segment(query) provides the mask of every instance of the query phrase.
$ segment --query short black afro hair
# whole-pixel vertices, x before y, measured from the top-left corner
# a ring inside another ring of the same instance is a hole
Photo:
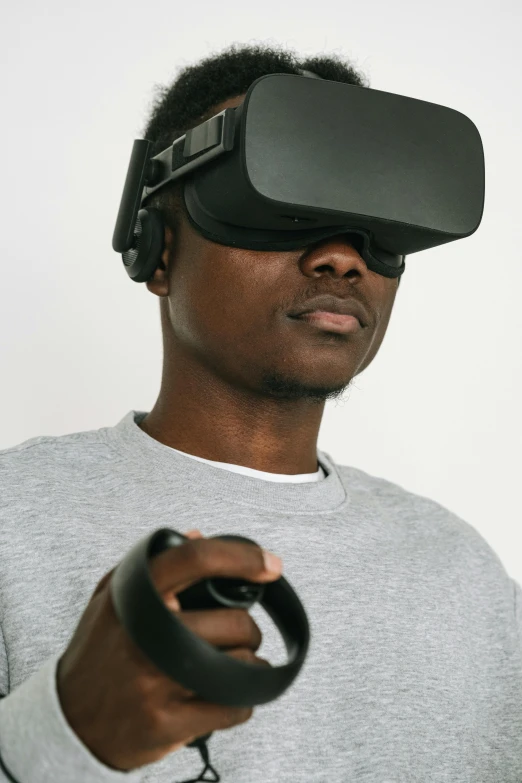
[[[299,74],[301,69],[310,71],[325,79],[369,88],[368,78],[335,54],[301,58],[293,52],[265,44],[245,45],[233,44],[219,54],[214,53],[196,64],[183,68],[173,83],[168,86],[155,85],[156,96],[152,101],[150,116],[142,133],[143,137],[153,142],[152,156],[159,153],[192,128],[207,120],[216,113],[215,108],[221,102],[245,93],[253,82],[262,76],[274,73]],[[165,221],[172,229],[176,228],[179,213],[183,210],[181,195],[184,180],[180,178],[151,195],[144,205],[155,207],[161,211]]]

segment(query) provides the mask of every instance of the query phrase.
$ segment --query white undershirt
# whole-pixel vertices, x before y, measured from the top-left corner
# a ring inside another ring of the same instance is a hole
[[[171,449],[178,453],[209,465],[256,478],[267,481],[294,483],[299,483],[319,481],[323,480],[327,476],[319,463],[318,471],[314,473],[293,475],[283,474],[278,474],[261,471],[238,465],[216,461],[212,461],[183,452],[176,449]]]

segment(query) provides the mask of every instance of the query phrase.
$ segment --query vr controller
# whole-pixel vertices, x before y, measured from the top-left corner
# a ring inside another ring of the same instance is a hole
[[[147,657],[165,674],[206,701],[229,706],[250,707],[275,700],[287,690],[299,673],[306,657],[310,640],[309,624],[304,608],[297,595],[284,577],[270,583],[262,584],[245,580],[222,578],[207,579],[189,587],[176,595],[183,610],[208,609],[226,607],[249,608],[258,602],[272,619],[282,636],[289,658],[287,664],[270,668],[234,659],[194,634],[167,608],[152,581],[148,564],[150,559],[171,547],[181,545],[189,539],[173,529],[161,528],[138,542],[117,566],[111,578],[110,589],[116,614],[131,638]],[[255,544],[251,539],[235,535],[220,535],[213,538],[242,541]]]

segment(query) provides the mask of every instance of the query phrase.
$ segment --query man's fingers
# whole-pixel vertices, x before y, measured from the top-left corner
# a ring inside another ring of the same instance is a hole
[[[281,576],[282,566],[280,559],[276,557],[279,568],[276,572],[267,570],[264,558],[264,550],[257,545],[247,542],[214,538],[210,539],[203,537],[199,540],[192,540],[188,538],[184,543],[162,552],[153,558],[150,563],[150,573],[156,589],[163,597],[180,593],[190,586],[205,579],[222,577],[263,583],[276,580]]]
[[[178,600],[175,595],[171,594],[170,596],[165,597],[165,603],[167,607],[173,611],[182,611]],[[184,534],[186,537],[194,540],[197,539],[201,539],[204,537],[198,529],[194,529],[186,532]]]

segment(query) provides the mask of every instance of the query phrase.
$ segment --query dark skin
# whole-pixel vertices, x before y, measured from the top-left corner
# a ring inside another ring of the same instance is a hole
[[[326,400],[338,398],[375,357],[385,336],[399,282],[371,271],[345,235],[338,235],[302,249],[280,252],[264,252],[224,246],[202,238],[183,216],[177,236],[166,226],[162,262],[146,285],[149,291],[160,298],[164,353],[161,388],[155,406],[139,425],[144,432],[165,445],[204,459],[239,465],[271,473],[292,475],[317,472],[317,440]],[[369,325],[354,334],[336,334],[290,320],[286,314],[313,297],[325,294],[359,300],[370,315]],[[215,106],[211,114],[240,104],[246,95],[237,96]]]

